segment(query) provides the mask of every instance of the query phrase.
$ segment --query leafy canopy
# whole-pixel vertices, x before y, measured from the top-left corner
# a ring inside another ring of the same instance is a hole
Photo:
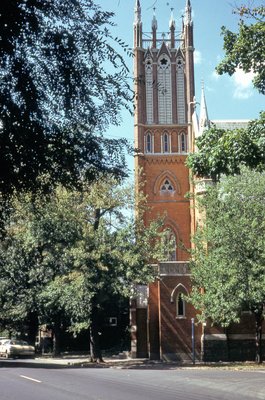
[[[132,96],[126,79],[128,71],[122,57],[115,49],[119,43],[123,51],[128,49],[117,39],[112,37],[109,29],[112,25],[112,13],[104,11],[92,0],[1,0],[0,6],[0,192],[6,196],[16,190],[28,190],[47,189],[58,182],[68,186],[77,186],[81,178],[94,179],[98,172],[110,171],[119,175],[125,175],[125,140],[105,139],[102,134],[108,125],[120,123],[120,110],[127,106]]]
[[[193,287],[191,298],[192,302],[196,309],[202,310],[202,315],[198,317],[203,320],[209,317],[215,323],[227,326],[232,322],[239,322],[242,310],[248,310],[254,313],[257,317],[261,318],[265,301],[265,238],[264,234],[265,226],[265,173],[249,170],[244,168],[239,176],[225,177],[217,184],[208,189],[204,196],[198,199],[200,210],[204,210],[206,217],[194,236],[195,246],[193,250],[191,263]]]
[[[161,260],[164,255],[162,241],[158,239],[163,233],[159,233],[163,222],[159,220],[151,222],[149,226],[144,226],[142,216],[146,205],[142,202],[138,203],[137,217],[133,218],[134,198],[132,187],[119,186],[117,179],[103,179],[88,186],[81,192],[69,191],[61,187],[45,198],[35,195],[19,194],[13,197],[12,207],[5,225],[5,234],[2,238],[0,246],[0,311],[1,325],[15,328],[23,324],[29,313],[35,312],[42,323],[54,323],[59,321],[65,328],[76,332],[90,326],[92,306],[98,308],[108,294],[119,294],[128,297],[131,293],[132,285],[136,283],[146,283],[153,278],[155,272],[150,263],[150,253]]]
[[[223,26],[221,32],[224,38],[224,44],[225,56],[216,69],[219,74],[227,73],[231,75],[239,68],[246,72],[253,72],[255,75],[253,81],[254,88],[257,88],[260,93],[265,94],[265,70],[264,66],[265,54],[265,6],[260,6],[252,8],[244,6],[241,6],[234,11],[242,17],[239,23],[237,34],[231,31]]]
[[[229,175],[240,174],[240,165],[245,165],[251,168],[259,170],[265,170],[265,112],[262,112],[259,119],[251,121],[245,129],[225,130],[212,127],[201,135],[196,141],[198,152],[188,155],[187,164],[196,176],[202,177],[204,176],[209,177],[215,181],[220,179],[221,174]]]

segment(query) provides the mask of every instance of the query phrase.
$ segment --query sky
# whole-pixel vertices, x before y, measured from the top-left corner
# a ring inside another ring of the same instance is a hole
[[[223,59],[223,39],[221,35],[221,25],[237,33],[239,17],[232,12],[235,4],[243,4],[243,0],[191,0],[194,29],[195,88],[196,100],[200,101],[202,81],[204,82],[204,88],[209,117],[214,120],[221,119],[257,119],[260,111],[265,109],[265,96],[258,93],[253,87],[251,82],[252,76],[239,71],[230,77],[226,74],[220,76],[215,73],[215,67]],[[173,8],[173,15],[176,22],[176,31],[180,30],[182,18],[185,8],[186,0],[140,0],[142,14],[143,32],[150,32],[154,6],[158,25],[158,32],[168,32],[169,21],[171,14],[171,8]],[[117,36],[132,48],[133,42],[133,28],[135,0],[95,0],[105,11],[113,11],[115,15],[112,20],[116,25],[112,33]],[[105,135],[115,137],[125,137],[133,143],[133,119],[125,110],[122,114],[123,121],[119,127],[111,127]],[[131,72],[133,71],[133,58],[127,58],[124,52],[127,64]],[[262,4],[263,0],[250,0],[256,5]],[[129,167],[133,169],[133,161],[129,159]]]

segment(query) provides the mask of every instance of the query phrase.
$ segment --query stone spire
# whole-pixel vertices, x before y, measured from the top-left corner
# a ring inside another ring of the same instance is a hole
[[[190,0],[188,0],[186,1],[185,14],[185,25],[191,25],[192,23],[192,10]]]
[[[173,8],[171,8],[171,15],[169,23],[170,33],[170,44],[171,48],[175,48],[175,22],[173,14]]]
[[[156,48],[157,32],[157,21],[155,12],[156,8],[154,6],[153,11],[152,28],[152,47],[155,48]]]
[[[140,0],[136,0],[134,10],[135,15],[134,22],[134,47],[142,47],[142,30],[141,13],[141,9]]]
[[[141,23],[141,9],[140,0],[136,0],[135,3],[134,11],[135,15],[134,22],[135,25]]]
[[[206,102],[204,90],[204,82],[202,82],[201,98],[200,107],[199,127],[199,132],[200,136],[202,134],[204,130],[208,129],[210,127],[210,123],[208,115],[207,107]]]
[[[173,13],[173,10],[175,9],[171,8],[171,14],[169,23],[169,27],[170,29],[174,28],[175,30],[175,21]]]
[[[154,6],[153,10],[153,14],[152,25],[152,30],[157,30],[157,20],[155,10],[156,12],[156,8]]]

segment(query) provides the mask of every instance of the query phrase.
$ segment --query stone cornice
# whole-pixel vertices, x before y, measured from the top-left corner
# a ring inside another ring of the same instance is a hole
[[[189,123],[177,124],[150,124],[138,123],[133,125],[135,126],[133,127],[142,127],[148,130],[153,129],[159,129],[163,130],[170,129],[181,129],[186,128],[190,125]]]
[[[186,276],[191,274],[190,272],[189,263],[187,262],[180,262],[176,261],[174,262],[161,262],[159,265],[159,275],[162,276]]]
[[[169,155],[163,155],[159,154],[158,156],[154,155],[150,156],[150,154],[148,157],[142,156],[147,163],[150,164],[184,164],[186,159],[186,156],[174,155],[167,154]]]

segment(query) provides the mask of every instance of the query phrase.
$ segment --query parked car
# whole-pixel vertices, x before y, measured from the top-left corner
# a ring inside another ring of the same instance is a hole
[[[21,356],[29,356],[33,357],[35,354],[35,350],[34,346],[29,345],[26,341],[18,340],[10,339],[12,340],[4,340],[0,341],[0,355],[6,358],[16,357]]]

